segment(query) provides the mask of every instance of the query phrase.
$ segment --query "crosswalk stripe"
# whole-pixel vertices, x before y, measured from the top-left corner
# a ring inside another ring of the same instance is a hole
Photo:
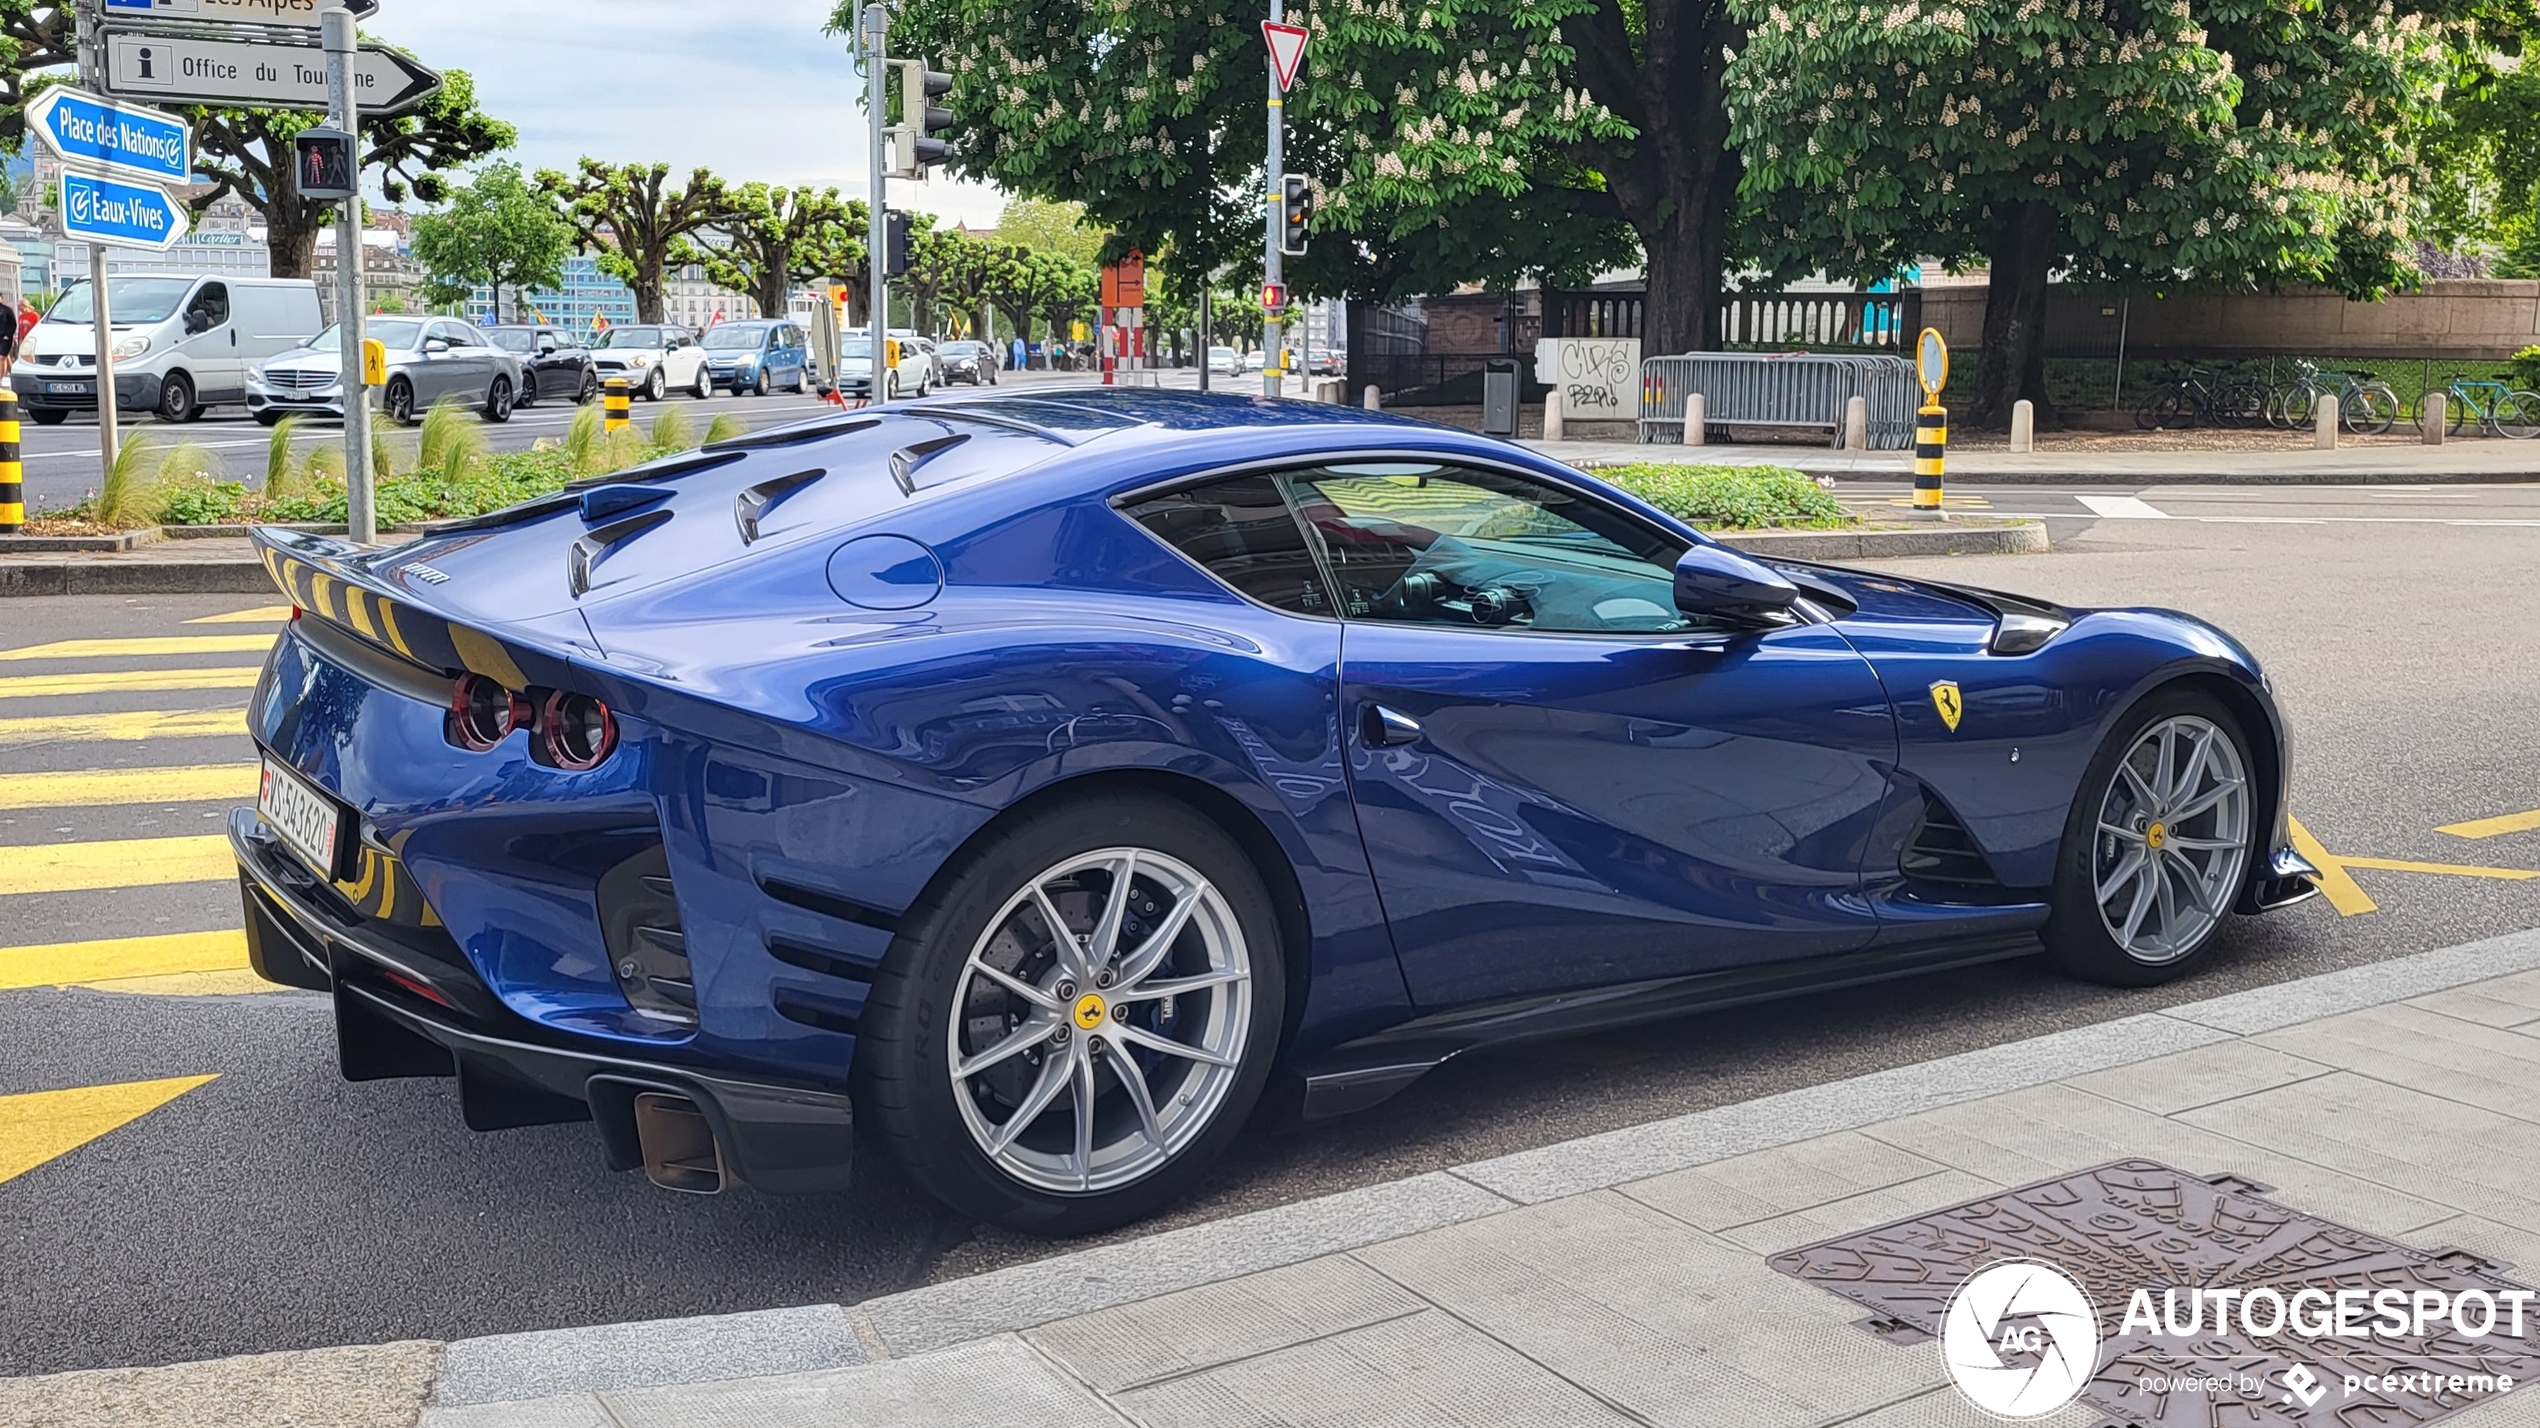
[[[0,990],[65,986],[129,979],[240,971],[249,967],[244,933],[235,931],[181,934],[0,949]]]
[[[117,1130],[213,1080],[217,1077],[207,1075],[81,1088],[0,1097],[0,1183],[4,1183]]]
[[[268,634],[67,640],[42,645],[0,650],[0,661],[9,661],[252,653],[264,653],[272,647],[275,637]]]
[[[285,605],[265,607],[244,611],[198,618],[184,622],[190,626],[236,624],[271,624],[288,623],[294,612],[293,607]]]
[[[55,697],[127,692],[162,692],[253,688],[261,674],[261,666],[243,666],[196,669],[92,671],[77,674],[0,677],[0,698]]]
[[[50,773],[0,774],[0,811],[211,802],[254,798],[260,789],[260,769],[253,763],[230,765],[131,768]]]
[[[162,738],[234,736],[246,733],[245,713],[239,708],[184,711],[150,711],[0,719],[0,747],[59,741],[86,742],[131,742]]]
[[[190,883],[232,881],[239,875],[235,857],[226,836],[202,836],[82,842],[0,848],[0,895],[96,891]]]

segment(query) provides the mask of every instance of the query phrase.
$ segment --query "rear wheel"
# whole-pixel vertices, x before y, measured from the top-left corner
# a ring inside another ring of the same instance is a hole
[[[507,423],[513,413],[516,398],[513,384],[509,378],[499,376],[494,379],[482,410],[483,417],[490,423]]]
[[[2351,388],[2340,412],[2347,429],[2357,434],[2376,435],[2387,432],[2397,419],[2400,405],[2394,391],[2381,383],[2367,383]]]
[[[2504,436],[2515,439],[2529,439],[2540,434],[2540,395],[2527,391],[2513,391],[2501,398],[2495,416],[2496,423]]]
[[[1285,983],[1279,925],[1259,871],[1225,831],[1182,804],[1142,796],[1099,796],[1028,818],[977,853],[910,913],[871,991],[858,1058],[862,1105],[917,1182],[958,1209],[1008,1228],[1039,1234],[1089,1234],[1135,1220],[1182,1196],[1240,1130],[1263,1089],[1282,1023]]]
[[[404,377],[393,378],[384,394],[385,410],[391,421],[401,426],[412,426],[415,420],[415,392],[410,382]]]
[[[2173,980],[2195,967],[2239,899],[2254,856],[2257,789],[2245,736],[2235,718],[2214,699],[2189,691],[2155,694],[2129,713],[2092,763],[2068,823],[2046,936],[2049,952],[2065,971],[2087,980],[2121,986],[2150,986]]]

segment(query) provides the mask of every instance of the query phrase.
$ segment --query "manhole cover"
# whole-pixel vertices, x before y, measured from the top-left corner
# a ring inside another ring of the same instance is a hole
[[[1959,1288],[1989,1264],[2033,1260],[2061,1270],[2088,1292],[2099,1321],[2098,1364],[2079,1401],[2141,1428],[2390,1428],[2433,1423],[2540,1377],[2540,1295],[2500,1276],[2505,1267],[2464,1251],[2421,1251],[2287,1208],[2267,1198],[2268,1187],[2229,1177],[2206,1180],[2154,1162],[2129,1159],[1778,1255],[1773,1267],[1870,1309],[1864,1328],[1901,1342],[1931,1341]],[[2177,1314],[2181,1335],[2145,1330],[2140,1315]],[[2393,1333],[2382,1309],[2395,1305],[2405,1322]],[[2019,1344],[2011,1343],[2002,1362],[2016,1368]]]

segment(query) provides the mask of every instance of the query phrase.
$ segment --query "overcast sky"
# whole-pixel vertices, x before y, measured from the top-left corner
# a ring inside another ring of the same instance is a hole
[[[365,31],[409,48],[432,67],[465,69],[476,77],[482,107],[521,130],[516,159],[528,168],[571,169],[583,154],[613,162],[668,161],[681,173],[700,164],[735,182],[836,185],[860,195],[867,175],[865,118],[855,100],[858,81],[844,38],[823,34],[831,0],[384,0]],[[994,190],[938,179],[925,184],[893,184],[892,203],[980,226],[992,224],[1003,204]]]

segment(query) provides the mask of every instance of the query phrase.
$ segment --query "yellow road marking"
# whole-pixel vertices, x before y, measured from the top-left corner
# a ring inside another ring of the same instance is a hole
[[[77,985],[131,979],[242,971],[249,967],[244,933],[233,931],[169,935],[0,949],[0,990]]]
[[[2346,867],[2513,881],[2525,881],[2540,879],[2540,871],[2347,856],[2336,859]]]
[[[261,634],[70,640],[0,651],[0,661],[254,653],[262,654],[272,647],[275,637]]]
[[[260,791],[260,769],[254,764],[159,767],[0,775],[0,811],[35,809],[191,803],[251,799]]]
[[[152,739],[233,736],[246,734],[245,712],[239,708],[184,711],[148,711],[95,715],[74,715],[0,719],[0,747],[58,741],[85,742],[134,742]]]
[[[2341,916],[2356,916],[2377,912],[2378,906],[2347,872],[2343,863],[2327,851],[2298,819],[2290,819],[2288,831],[2295,850],[2320,871],[2316,882],[2325,898]]]
[[[6,1182],[105,1136],[217,1078],[206,1075],[0,1097],[0,1182]]]
[[[229,882],[239,875],[235,857],[226,836],[203,836],[85,842],[0,848],[0,895],[110,890],[201,882]]]
[[[0,677],[0,698],[77,696],[102,693],[245,689],[254,687],[262,671],[258,666],[195,669],[94,671],[77,674]]]
[[[123,995],[179,997],[263,995],[284,990],[249,970],[170,974],[78,984],[82,989]]]
[[[198,618],[184,622],[189,626],[235,624],[274,624],[287,623],[293,615],[293,607],[285,605],[263,607],[244,611]]]
[[[2540,810],[2460,823],[2437,828],[2438,832],[2467,839],[2481,839],[2540,829]]]

